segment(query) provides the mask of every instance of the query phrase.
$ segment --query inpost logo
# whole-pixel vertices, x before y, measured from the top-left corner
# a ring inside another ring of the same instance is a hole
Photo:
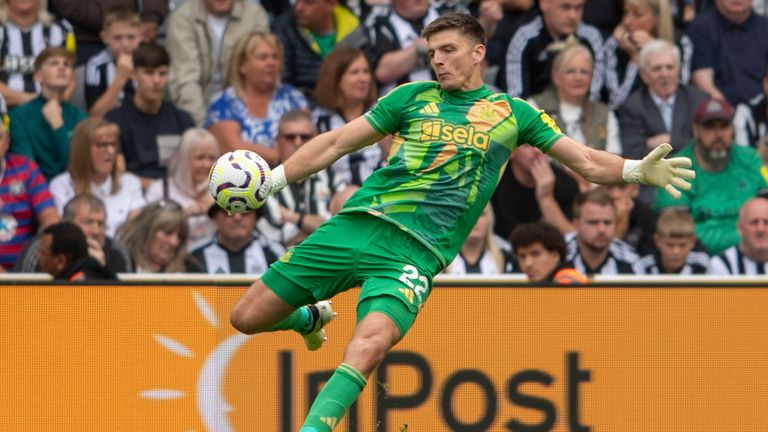
[[[481,150],[486,151],[488,148],[491,136],[487,133],[477,129],[474,125],[457,125],[447,124],[442,120],[430,120],[421,122],[421,134],[420,141],[437,141],[450,142],[464,146],[472,146]]]

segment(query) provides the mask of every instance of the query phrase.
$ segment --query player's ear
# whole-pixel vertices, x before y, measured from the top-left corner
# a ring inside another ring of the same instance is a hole
[[[486,48],[485,45],[481,44],[476,44],[473,48],[472,54],[473,60],[475,64],[481,63],[485,57],[486,52]]]

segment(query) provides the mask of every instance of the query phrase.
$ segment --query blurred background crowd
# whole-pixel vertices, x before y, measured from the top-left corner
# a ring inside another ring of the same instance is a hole
[[[526,144],[514,152],[493,199],[446,274],[525,273],[532,280],[543,280],[566,264],[584,274],[764,274],[768,269],[768,27],[768,0],[461,0],[47,0],[0,0],[0,176],[0,272],[46,272],[60,280],[113,279],[117,273],[149,272],[259,273],[340,209],[367,176],[387,162],[390,138],[342,158],[329,168],[281,191],[254,214],[228,215],[215,206],[207,190],[207,172],[220,154],[235,149],[251,149],[276,166],[316,134],[334,129],[365,113],[382,94],[405,82],[434,79],[421,29],[438,16],[450,12],[469,12],[479,20],[489,35],[484,77],[487,87],[521,98],[550,114],[563,132],[586,145],[636,159],[667,141],[677,154],[690,157],[698,177],[679,202],[657,190],[636,185],[596,187]]]

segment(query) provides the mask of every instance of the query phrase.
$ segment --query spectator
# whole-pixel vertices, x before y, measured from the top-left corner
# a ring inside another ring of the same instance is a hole
[[[606,105],[589,99],[590,85],[593,73],[593,58],[588,48],[574,41],[555,56],[552,63],[551,76],[553,87],[549,87],[541,93],[533,96],[529,102],[548,113],[569,137],[592,148],[609,151],[617,154],[621,153],[618,124],[615,116]]]
[[[351,11],[334,0],[295,0],[293,10],[282,14],[274,21],[272,28],[284,47],[283,78],[306,94],[312,91],[315,85],[322,60],[337,46],[346,45],[362,48],[366,42],[365,32],[360,26],[359,20]]]
[[[654,205],[657,210],[670,206],[688,206],[696,223],[696,234],[710,255],[716,255],[739,242],[736,224],[739,208],[749,199],[768,187],[768,171],[764,166],[761,158],[753,148],[732,145],[734,134],[732,125],[734,110],[728,102],[714,99],[706,99],[695,110],[693,131],[694,141],[677,154],[691,158],[696,177],[691,189],[683,192],[679,201],[669,199],[662,193],[657,192]]]
[[[40,86],[34,78],[36,59],[46,47],[62,46],[74,53],[75,49],[75,38],[71,25],[65,20],[57,20],[47,12],[45,2],[40,0],[6,0],[0,4],[0,58],[3,62],[0,66],[0,93],[11,108],[31,101],[41,91]],[[74,81],[69,81],[68,85],[74,85]]]
[[[768,18],[752,13],[751,0],[715,0],[714,6],[699,15],[688,27],[688,34],[694,45],[694,52],[692,61],[693,83],[714,98],[727,100],[733,105],[747,102],[762,92],[762,79],[768,72]]]
[[[90,58],[106,47],[101,38],[105,16],[111,8],[126,7],[138,8],[137,12],[140,16],[141,36],[144,42],[150,43],[155,41],[158,34],[158,29],[163,23],[169,11],[169,0],[143,0],[138,2],[134,0],[100,0],[83,2],[79,0],[49,0],[50,8],[57,16],[65,18],[72,24],[77,44],[77,65],[85,64]]]
[[[88,247],[85,235],[77,225],[71,222],[62,221],[49,226],[44,229],[38,252],[38,260],[43,271],[53,276],[55,281],[82,282],[96,280],[117,280],[117,276],[88,254]]]
[[[203,271],[210,274],[220,274],[243,273],[259,275],[266,271],[269,265],[285,253],[285,248],[281,245],[266,238],[255,229],[261,208],[256,212],[228,215],[215,203],[208,208],[208,215],[214,222],[217,229],[214,235],[210,238],[193,246],[189,253],[203,265]]]
[[[135,264],[137,273],[160,273],[201,272],[202,265],[189,255],[184,246],[187,242],[189,231],[187,218],[179,204],[169,200],[160,200],[149,204],[142,209],[137,216],[123,225],[118,231],[117,236],[127,247]]]
[[[391,10],[388,14],[378,17],[373,21],[369,34],[371,57],[374,62],[374,74],[379,84],[380,95],[386,93],[399,84],[416,81],[430,80],[434,78],[427,54],[427,42],[420,35],[423,28],[439,16],[438,10],[430,6],[429,0],[391,0]]]
[[[511,232],[510,239],[518,265],[530,282],[546,282],[567,285],[581,285],[589,282],[585,276],[564,260],[566,252],[566,245],[563,236],[557,228],[545,222],[533,222],[519,225]]]
[[[11,132],[11,152],[28,157],[36,162],[47,181],[64,171],[68,162],[70,139],[75,126],[87,116],[82,110],[65,101],[65,92],[68,85],[72,82],[75,57],[73,53],[62,47],[52,47],[44,49],[34,61],[35,79],[41,84],[41,94],[28,102],[10,111],[10,120],[13,125]]]
[[[330,53],[321,66],[318,81],[313,93],[313,98],[317,105],[312,112],[319,133],[336,129],[361,115],[373,105],[377,98],[376,85],[367,59],[363,51],[357,48],[341,46]],[[330,167],[331,181],[334,190],[338,191],[350,184],[360,185],[370,174],[384,163],[384,156],[381,146],[367,146],[359,151],[343,156]]]
[[[139,15],[132,6],[121,6],[110,9],[105,15],[101,37],[106,47],[98,53],[88,59],[85,72],[85,100],[91,116],[103,116],[110,110],[120,105],[122,99],[132,97],[135,89],[132,80],[134,72],[133,53],[142,42],[141,23]]]
[[[524,98],[543,92],[550,83],[551,66],[555,51],[559,50],[562,44],[574,39],[579,41],[590,49],[595,60],[590,91],[590,98],[598,101],[603,84],[604,64],[603,40],[598,29],[581,22],[585,0],[539,0],[539,6],[541,13],[528,23],[522,26],[513,37],[507,49],[505,71],[499,75],[505,82],[499,82],[501,88],[505,88],[511,96]]]
[[[768,73],[763,79],[763,93],[744,104],[739,104],[736,108],[734,117],[735,139],[735,143],[742,145],[747,145],[757,150],[766,164],[768,164],[768,100],[766,96],[768,93]]]
[[[628,0],[625,4],[623,21],[615,28],[612,36],[608,38],[605,44],[606,68],[605,86],[608,92],[611,108],[618,108],[630,94],[642,87],[642,82],[637,77],[639,70],[639,59],[642,48],[653,40],[658,39],[677,45],[679,53],[676,79],[683,84],[688,84],[690,80],[690,70],[693,47],[691,40],[684,34],[676,35],[670,14],[668,0]]]
[[[640,259],[646,274],[675,274],[686,275],[707,273],[710,262],[709,256],[703,251],[693,251],[697,241],[695,233],[695,223],[688,210],[680,207],[671,207],[663,210],[657,221],[654,239],[656,250]]]
[[[638,255],[632,247],[616,237],[616,229],[617,213],[614,202],[608,192],[602,189],[594,189],[578,195],[574,202],[573,221],[576,231],[566,235],[567,254],[566,259],[574,264],[575,268],[580,272],[589,276],[597,274],[605,275],[628,274],[644,274]]]
[[[269,30],[267,12],[256,2],[245,0],[191,0],[174,12],[170,18],[166,43],[172,59],[170,74],[170,92],[173,102],[180,108],[191,113],[197,125],[201,127],[206,117],[206,111],[213,95],[222,89],[222,83],[228,74],[229,59],[233,56],[233,47],[242,36],[251,31],[265,32]]]
[[[759,197],[746,201],[740,210],[737,226],[740,237],[740,242],[711,259],[710,274],[721,275],[768,275],[768,199]]]
[[[104,202],[96,196],[90,193],[85,193],[76,196],[65,205],[61,221],[73,222],[82,230],[86,237],[88,253],[94,259],[113,273],[128,273],[133,272],[133,264],[128,251],[123,244],[111,237],[106,235],[105,228],[107,215]],[[42,271],[38,258],[38,253],[41,243],[42,235],[36,237],[28,243],[21,252],[14,266],[13,271],[19,273],[34,273]]]
[[[225,152],[237,149],[248,149],[256,152],[272,165],[276,165],[279,157],[275,141],[280,117],[288,111],[308,108],[308,101],[294,86],[280,83],[280,72],[283,61],[283,51],[280,41],[275,35],[266,33],[248,33],[239,40],[229,61],[229,72],[225,82],[226,89],[215,98],[209,110],[206,126],[216,137]]]
[[[491,200],[496,217],[495,232],[499,237],[508,238],[512,230],[519,224],[543,220],[552,224],[565,233],[573,230],[571,209],[573,199],[579,192],[579,185],[564,169],[552,163],[549,157],[530,145],[520,145],[512,154],[510,161],[505,170]]]
[[[181,139],[181,143],[170,163],[168,176],[154,181],[146,191],[146,198],[149,202],[164,199],[170,199],[180,204],[183,208],[189,222],[189,233],[188,246],[212,235],[215,229],[214,225],[208,217],[207,212],[214,200],[208,189],[208,175],[213,164],[220,155],[219,146],[214,136],[205,129],[193,128],[186,131]]]
[[[124,156],[126,169],[140,178],[144,190],[155,179],[166,176],[166,169],[161,158],[160,149],[164,145],[163,140],[175,140],[188,129],[195,125],[189,113],[179,109],[164,97],[167,89],[170,59],[167,51],[159,45],[149,44],[141,46],[134,51],[133,58],[136,91],[132,98],[125,99],[120,107],[113,109],[105,117],[119,126],[121,131],[120,138],[122,154]]]
[[[479,274],[491,275],[504,273],[506,265],[504,255],[494,239],[493,229],[494,221],[492,208],[488,204],[460,249],[459,253],[444,271],[445,274],[454,275]]]
[[[12,268],[19,253],[27,242],[31,239],[38,227],[45,227],[57,222],[59,218],[45,180],[34,162],[23,156],[8,154],[9,137],[6,125],[3,121],[0,125],[0,160],[2,160],[3,173],[0,179],[0,272],[4,272]]]
[[[107,209],[106,233],[113,237],[120,226],[146,204],[143,194],[139,178],[132,174],[123,172],[118,168],[117,161],[120,131],[116,124],[100,118],[87,118],[76,127],[73,135],[68,167],[67,171],[54,177],[50,184],[50,189],[55,201],[58,212],[61,216],[66,205],[74,196],[86,193],[92,193],[104,202]]]
[[[669,42],[662,40],[654,40],[644,45],[639,55],[640,75],[646,85],[635,91],[618,109],[623,156],[630,159],[641,158],[650,150],[663,143],[670,143],[674,150],[679,150],[689,144],[692,138],[693,111],[708,96],[704,92],[692,86],[677,84],[680,73],[680,60],[679,49]],[[639,198],[646,204],[652,204],[655,189],[647,186],[641,186]]]
[[[607,191],[614,201],[617,216],[615,236],[631,246],[641,256],[652,253],[655,249],[653,238],[655,227],[656,215],[649,205],[640,200],[638,196],[640,189],[639,184],[617,184],[619,185],[601,186]]]
[[[326,170],[321,170],[302,181],[289,185],[266,201],[264,217],[258,222],[259,230],[269,238],[287,246],[298,244],[331,216],[328,206],[331,199],[330,184]],[[281,162],[286,160],[301,146],[317,134],[313,121],[306,111],[296,110],[287,113],[280,119],[277,143]]]

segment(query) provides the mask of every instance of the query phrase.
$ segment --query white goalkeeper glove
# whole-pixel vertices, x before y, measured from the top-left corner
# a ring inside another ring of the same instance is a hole
[[[285,168],[283,164],[280,165],[271,170],[271,186],[269,191],[269,195],[275,195],[287,185],[287,180],[285,172]]]
[[[677,200],[681,197],[680,189],[688,191],[692,185],[687,180],[695,179],[695,171],[688,169],[692,164],[690,159],[686,157],[663,158],[672,150],[671,144],[665,143],[655,148],[641,160],[625,160],[623,168],[623,180],[627,183],[639,183],[661,187]]]

